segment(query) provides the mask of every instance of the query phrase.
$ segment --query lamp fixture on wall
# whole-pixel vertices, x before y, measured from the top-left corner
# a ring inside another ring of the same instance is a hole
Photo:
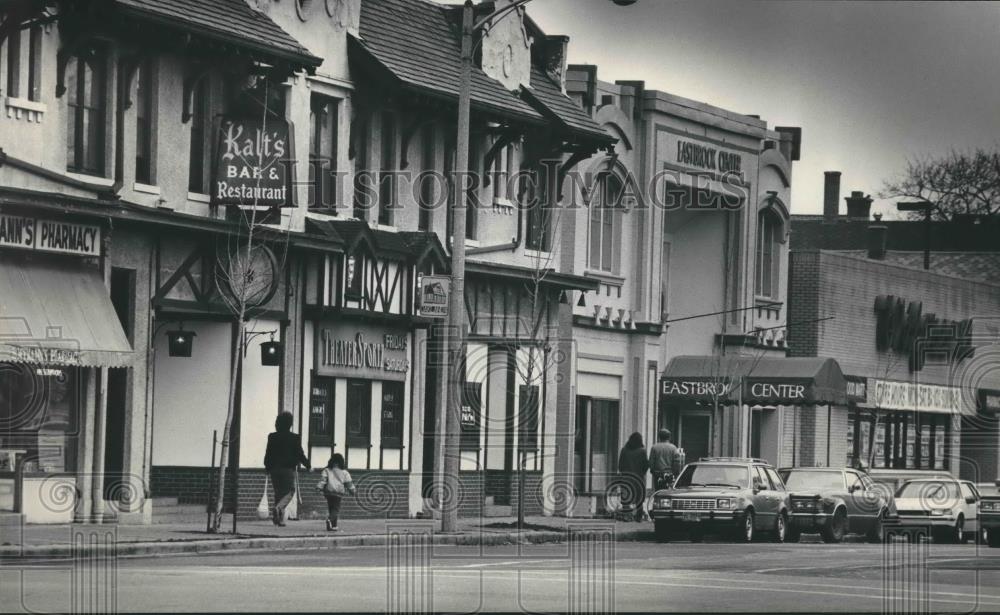
[[[261,364],[264,366],[279,366],[283,356],[283,344],[279,341],[275,341],[274,337],[277,330],[256,332],[248,331],[244,333],[244,358],[248,351],[250,342],[256,337],[262,335],[270,335],[270,341],[260,343],[261,357]]]
[[[192,331],[184,331],[182,322],[179,329],[167,332],[168,344],[168,352],[170,357],[191,357],[193,344],[193,339],[197,334]]]

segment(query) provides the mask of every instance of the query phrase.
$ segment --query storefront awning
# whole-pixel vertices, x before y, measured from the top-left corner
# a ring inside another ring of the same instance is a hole
[[[106,289],[97,270],[78,265],[47,262],[28,262],[5,258],[0,263],[0,362],[10,362],[57,365],[124,367],[131,366],[132,349],[123,331]]]
[[[731,356],[680,356],[672,359],[663,373],[660,384],[660,399],[687,399],[704,402],[739,403],[758,405],[846,404],[846,383],[838,363],[831,358],[798,358]]]

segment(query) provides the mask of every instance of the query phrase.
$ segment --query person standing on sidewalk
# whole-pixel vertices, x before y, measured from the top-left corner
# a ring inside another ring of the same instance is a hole
[[[342,499],[347,493],[354,495],[356,490],[349,472],[345,469],[346,463],[343,455],[336,453],[330,459],[322,473],[322,477],[317,487],[325,496],[328,506],[328,518],[326,522],[326,530],[335,532],[339,530],[338,525],[339,515]]]
[[[275,432],[269,433],[264,462],[265,467],[270,476],[274,490],[275,502],[272,519],[274,525],[285,526],[286,509],[295,493],[295,473],[298,466],[302,465],[308,472],[311,468],[309,462],[303,451],[300,436],[292,431],[293,417],[290,412],[280,412],[275,421]]]
[[[635,521],[642,521],[644,517],[643,504],[645,497],[645,476],[649,467],[647,455],[640,432],[633,432],[620,454],[618,467],[623,479],[626,495],[630,495],[628,504],[634,508]]]
[[[670,488],[673,479],[680,473],[680,455],[679,450],[671,441],[671,432],[667,429],[661,429],[658,433],[658,442],[651,447],[649,454],[649,464],[653,479],[654,489]]]

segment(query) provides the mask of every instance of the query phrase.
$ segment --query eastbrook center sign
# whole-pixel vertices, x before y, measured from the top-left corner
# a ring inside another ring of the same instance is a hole
[[[738,379],[701,380],[664,378],[661,382],[661,395],[667,397],[680,397],[705,401],[736,402],[738,395],[736,388],[739,383]],[[776,404],[787,404],[808,403],[807,384],[755,381],[751,378],[744,381],[745,400],[763,401]]]

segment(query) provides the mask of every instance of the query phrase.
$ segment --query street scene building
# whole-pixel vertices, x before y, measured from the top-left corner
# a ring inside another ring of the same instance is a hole
[[[0,558],[76,554],[79,533],[113,529],[114,539],[197,553],[222,535],[239,549],[298,549],[342,545],[358,546],[359,579],[368,573],[365,548],[383,547],[379,579],[364,579],[345,604],[364,610],[442,610],[423,589],[435,546],[478,547],[568,539],[569,599],[514,604],[519,610],[631,610],[581,570],[606,571],[617,564],[611,541],[628,538],[644,563],[662,543],[720,534],[738,542],[795,542],[815,530],[824,543],[867,540],[858,557],[896,562],[895,542],[965,561],[960,543],[1000,545],[988,515],[1000,512],[1000,201],[998,154],[979,148],[967,170],[957,149],[938,169],[908,163],[914,181],[841,193],[841,171],[813,172],[817,160],[853,164],[852,155],[824,142],[825,129],[780,71],[799,71],[791,57],[741,55],[725,40],[713,54],[761,68],[760,82],[724,70],[725,95],[682,79],[687,59],[675,50],[633,61],[629,31],[656,50],[672,37],[671,12],[647,0],[595,0],[577,14],[527,13],[527,0],[12,0],[0,3],[0,531]],[[703,545],[799,589],[782,575],[795,568],[781,553],[746,551]],[[763,2],[747,20],[798,45],[794,27]],[[698,33],[722,40],[698,8],[676,7]],[[923,512],[908,509],[902,492],[916,481],[955,505],[922,492]],[[720,610],[801,609],[780,600],[750,605],[720,597]],[[245,610],[274,606],[255,589],[231,600]],[[456,612],[494,608],[448,591]],[[794,473],[826,471],[823,490]],[[161,547],[131,546],[114,553],[154,554]],[[656,577],[653,593],[684,590]],[[203,565],[228,575],[224,556]],[[982,605],[1000,607],[1000,596],[986,593]],[[599,48],[621,46],[623,61]],[[863,494],[875,513],[853,506]],[[854,555],[832,555],[846,568]]]

